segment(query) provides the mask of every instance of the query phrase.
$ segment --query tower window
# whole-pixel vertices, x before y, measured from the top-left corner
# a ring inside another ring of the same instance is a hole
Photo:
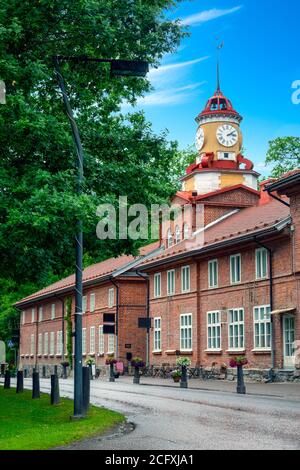
[[[226,110],[227,108],[227,103],[225,99],[220,99],[219,103],[220,109],[221,110]]]

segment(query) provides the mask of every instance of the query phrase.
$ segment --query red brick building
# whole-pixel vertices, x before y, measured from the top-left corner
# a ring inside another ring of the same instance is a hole
[[[252,163],[241,154],[242,136],[240,125],[242,118],[234,109],[230,101],[218,89],[197,118],[198,126],[196,144],[199,154],[196,162],[187,169],[182,181],[182,190],[177,193],[172,202],[180,208],[174,219],[162,224],[160,241],[143,249],[139,258],[123,257],[109,260],[86,269],[84,275],[85,312],[83,316],[83,348],[85,356],[93,356],[98,366],[103,365],[105,353],[113,352],[127,365],[128,352],[146,359],[148,350],[150,364],[175,364],[177,355],[190,356],[193,365],[227,364],[232,356],[247,354],[250,369],[267,370],[271,368],[294,372],[297,362],[297,343],[300,339],[299,301],[300,258],[300,170],[287,175],[277,181],[270,180],[257,187],[258,174],[253,169]],[[64,300],[74,293],[74,275],[18,302],[17,307],[22,309],[20,359],[22,366],[47,365],[62,362],[62,337],[62,305]],[[118,337],[101,335],[104,312],[115,312],[118,318]],[[146,334],[146,330],[138,328],[138,317],[151,316],[150,338]]]

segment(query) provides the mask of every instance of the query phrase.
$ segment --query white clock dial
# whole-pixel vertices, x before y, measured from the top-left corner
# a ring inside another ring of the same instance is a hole
[[[217,129],[217,136],[218,142],[222,145],[226,147],[231,147],[235,145],[238,141],[239,136],[238,133],[237,129],[231,125],[227,124],[224,124]]]
[[[197,131],[196,136],[195,144],[198,151],[200,151],[202,149],[204,142],[204,137],[205,139],[204,132],[204,131],[202,127],[199,127]]]

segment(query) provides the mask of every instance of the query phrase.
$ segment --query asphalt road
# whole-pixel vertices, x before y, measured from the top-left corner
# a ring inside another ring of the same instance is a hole
[[[136,385],[118,379],[115,383],[97,380],[91,382],[91,403],[122,412],[136,427],[132,432],[98,438],[70,445],[69,449],[142,450],[247,449],[300,449],[300,398],[251,395],[239,395],[231,392],[204,390],[170,388],[159,386]],[[60,380],[60,391],[63,396],[71,397],[73,392],[73,384],[71,380]],[[49,380],[41,380],[41,391],[49,391]]]

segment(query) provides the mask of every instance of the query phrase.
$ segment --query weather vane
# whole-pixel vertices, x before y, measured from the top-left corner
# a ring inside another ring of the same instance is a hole
[[[224,41],[220,42],[219,43],[219,38],[216,38],[218,42],[217,49],[217,92],[219,92],[221,91],[220,86],[220,52],[224,47]]]

